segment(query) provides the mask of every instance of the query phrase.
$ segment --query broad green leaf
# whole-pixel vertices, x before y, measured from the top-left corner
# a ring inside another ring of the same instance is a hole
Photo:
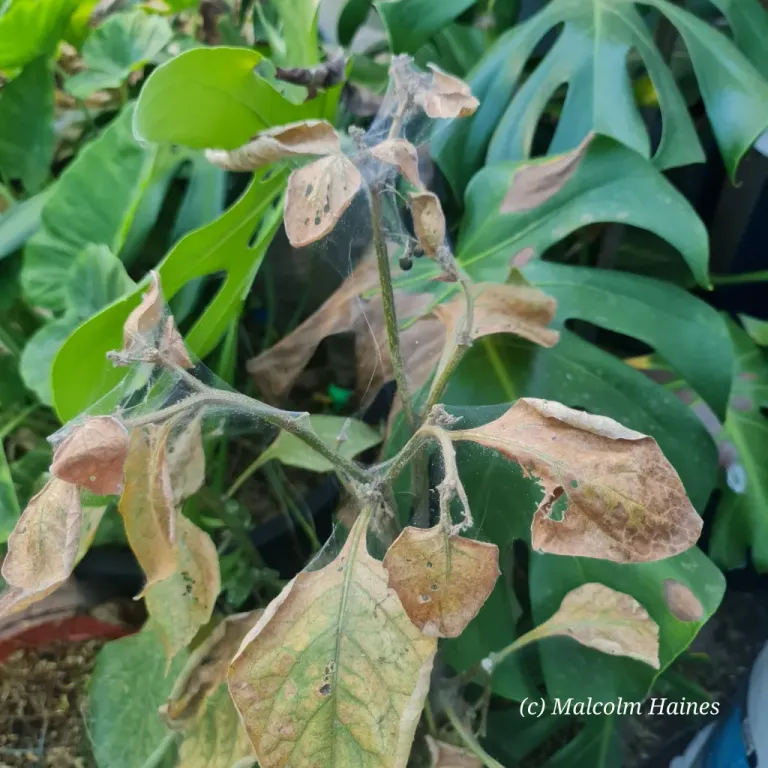
[[[768,346],[768,321],[759,319],[742,314],[738,316],[744,328],[755,343],[763,347]]]
[[[482,56],[486,48],[484,34],[482,30],[474,26],[468,26],[456,23],[451,23],[443,28],[433,36],[431,40],[414,53],[414,62],[425,71],[430,63],[436,64],[441,69],[451,74],[464,78]]]
[[[622,764],[622,741],[617,721],[614,716],[588,717],[582,729],[569,743],[543,764],[543,768],[616,768]]]
[[[365,22],[373,6],[373,0],[347,0],[339,16],[337,27],[337,33],[340,44],[348,48],[357,31]]]
[[[40,227],[42,210],[49,192],[44,191],[12,206],[0,215],[0,261],[13,253],[25,243]]]
[[[2,442],[0,439],[0,544],[5,543],[19,518],[21,514],[21,509],[17,498]]]
[[[156,631],[149,622],[137,635],[108,643],[99,653],[89,686],[88,715],[88,727],[92,748],[99,768],[145,768],[148,760],[165,740],[167,732],[158,715],[158,708],[167,699],[175,679],[185,664],[185,654],[179,654],[168,667],[164,650]],[[166,767],[168,763],[159,761],[158,766]]]
[[[648,230],[668,241],[680,252],[700,285],[708,286],[708,237],[705,227],[686,199],[656,170],[636,153],[608,139],[598,137],[593,140],[580,166],[562,188],[542,204],[530,210],[501,214],[500,208],[515,178],[529,163],[502,163],[486,167],[476,175],[466,192],[466,213],[457,247],[457,256],[475,280],[503,282],[507,277],[512,259],[526,249],[532,249],[534,255],[542,256],[546,249],[581,227],[598,222],[616,222]]]
[[[179,748],[179,762],[176,768],[233,768],[237,761],[252,754],[252,748],[226,686],[222,685],[207,701],[204,713],[189,730],[185,731],[183,740]]]
[[[272,4],[279,15],[284,49],[280,51],[272,51],[272,59],[280,65],[290,67],[311,67],[320,63],[319,54],[317,16],[320,0],[272,0]]]
[[[437,641],[424,635],[410,622],[393,590],[388,590],[385,569],[367,551],[366,536],[371,509],[361,512],[337,558],[320,570],[300,573],[269,606],[259,622],[248,634],[230,668],[229,688],[254,747],[261,768],[327,766],[331,768],[404,768],[427,692]]]
[[[338,451],[347,458],[353,458],[381,441],[381,434],[363,422],[355,419],[326,415],[313,415],[308,418],[314,432],[326,443],[332,446],[338,445]],[[271,460],[277,460],[284,464],[318,472],[332,471],[333,466],[328,460],[318,454],[297,437],[282,430],[273,443],[264,450],[255,463],[256,468]]]
[[[375,4],[385,26],[393,54],[414,53],[433,36],[469,8],[475,4],[476,0],[441,0],[437,3],[433,0],[396,0],[392,2],[376,2]]]
[[[160,16],[137,10],[131,12],[112,14],[90,35],[83,48],[82,55],[87,69],[67,79],[65,89],[77,98],[84,99],[101,89],[120,87],[132,72],[140,69],[163,49],[170,40],[173,33],[167,20]]]
[[[40,57],[26,65],[19,76],[6,85],[0,93],[0,169],[4,179],[19,179],[27,192],[37,192],[48,178],[54,151],[54,77],[46,57]]]
[[[122,264],[105,245],[89,245],[72,261],[64,285],[65,315],[44,325],[29,340],[22,353],[20,371],[26,386],[37,394],[41,402],[49,405],[53,402],[51,384],[51,372],[54,359],[67,338],[80,324],[109,304],[133,289],[135,284],[128,276]]]
[[[168,254],[158,266],[165,299],[169,300],[187,283],[202,276],[223,272],[227,275],[220,289],[194,324],[186,340],[191,351],[200,358],[210,353],[225,331],[229,320],[238,314],[273,236],[281,222],[281,207],[269,209],[284,187],[286,174],[277,173],[265,178],[265,173],[258,173],[240,199],[214,222],[185,236]],[[122,326],[129,314],[139,303],[147,284],[142,284],[131,293],[110,305],[77,329],[57,355],[53,368],[53,387],[55,406],[60,417],[65,421],[75,416],[117,385],[124,375],[124,370],[117,369],[106,360],[106,352],[122,348]]]
[[[768,404],[768,364],[761,350],[742,329],[729,321],[728,326],[736,351],[736,361],[731,398],[724,428],[719,439],[722,454],[730,459],[726,483],[717,512],[711,540],[711,556],[720,564],[728,569],[744,567],[748,549],[756,569],[761,572],[768,572],[768,469],[765,458],[768,447],[768,421],[762,409]]]
[[[8,70],[25,65],[41,55],[51,53],[61,37],[69,18],[81,0],[7,0],[0,9],[0,70]]]
[[[765,54],[765,45],[768,38],[768,15],[765,9],[758,0],[710,0],[725,16],[737,45],[764,77],[768,77],[768,58]]]
[[[114,253],[119,255],[136,211],[152,172],[156,150],[143,148],[134,140],[130,132],[133,106],[129,105],[97,139],[82,149],[75,160],[65,170],[46,199],[42,214],[42,229],[31,238],[25,250],[22,283],[27,299],[32,303],[58,312],[66,308],[65,288],[75,258],[89,243],[104,244]]]
[[[569,90],[549,151],[554,154],[577,146],[591,130],[611,137],[644,156],[650,157],[650,140],[635,100],[628,68],[628,55],[635,50],[643,60],[657,94],[662,114],[663,132],[653,161],[661,169],[704,161],[703,151],[683,97],[635,3],[629,0],[553,0],[526,22],[503,34],[480,61],[469,84],[482,105],[475,115],[436,132],[432,143],[436,159],[457,194],[461,193],[476,170],[484,164],[528,158],[538,122],[553,95],[565,82]],[[768,82],[728,38],[691,13],[666,0],[650,0],[647,4],[661,11],[679,31],[693,64],[700,91],[718,144],[732,177],[742,156],[768,125]],[[532,74],[522,83],[526,65],[548,32],[562,23],[564,27]],[[754,58],[756,45],[741,34],[737,39]]]
[[[263,61],[260,53],[243,48],[216,47],[192,49],[170,60],[155,70],[142,89],[134,119],[134,133],[142,141],[174,143],[197,149],[213,148],[233,149],[245,143],[257,133],[272,126],[322,116],[326,98],[316,99],[302,105],[295,105],[288,101],[268,82],[253,70]]]
[[[655,349],[722,418],[725,412],[731,385],[731,373],[733,366],[733,349],[725,322],[721,316],[707,304],[674,285],[642,276],[605,270],[568,266],[537,260],[521,270],[527,279],[558,302],[555,324],[562,326],[568,319],[578,319],[590,322],[603,328],[639,339]]]

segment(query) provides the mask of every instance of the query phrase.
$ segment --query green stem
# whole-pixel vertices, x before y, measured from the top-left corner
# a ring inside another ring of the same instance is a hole
[[[713,285],[733,285],[768,282],[768,270],[731,275],[712,275],[710,279]]]
[[[382,227],[382,215],[379,189],[375,188],[368,194],[374,245],[376,251],[382,299],[390,356],[399,397],[407,423],[413,432],[417,425],[401,352],[399,333],[389,259]]]
[[[472,752],[483,764],[487,768],[504,768],[504,766],[487,753],[478,742],[475,737],[461,720],[458,715],[449,702],[445,701],[443,703],[445,713],[454,729],[468,750]]]

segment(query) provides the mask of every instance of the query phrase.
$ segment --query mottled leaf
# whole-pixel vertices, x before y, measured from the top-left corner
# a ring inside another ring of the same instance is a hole
[[[387,588],[384,566],[368,554],[366,543],[368,513],[361,513],[338,557],[323,569],[299,574],[268,607],[261,620],[247,636],[230,672],[230,691],[242,717],[262,768],[326,766],[330,768],[405,768],[428,686],[437,641],[422,634],[409,620],[396,594]]]
[[[230,150],[206,149],[206,157],[211,163],[230,171],[252,171],[274,162],[291,157],[311,155],[338,155],[341,151],[341,145],[332,125],[325,120],[307,120],[287,125],[283,125],[260,132],[251,141],[236,149]]]
[[[446,232],[446,222],[439,199],[434,193],[427,191],[409,194],[409,203],[412,215],[415,234],[424,252],[429,256],[435,256],[444,243]]]
[[[120,494],[123,488],[123,467],[129,450],[129,435],[123,424],[113,416],[87,417],[84,422],[75,426],[56,448],[50,472],[61,480],[87,489],[98,495]]]
[[[423,186],[419,175],[417,150],[410,142],[404,139],[388,139],[371,148],[371,154],[381,162],[397,167],[409,183],[418,188]]]
[[[523,397],[500,418],[482,427],[453,433],[454,439],[469,440],[494,449],[520,465],[525,473],[537,477],[545,493],[532,522],[532,544],[535,549],[555,554],[593,557],[622,562],[648,562],[673,556],[693,546],[700,535],[702,522],[689,500],[677,473],[661,452],[654,439],[630,429],[607,417],[596,416],[569,408],[555,402]]]
[[[411,621],[426,635],[434,637],[457,637],[475,616],[490,595],[499,574],[498,561],[499,550],[496,545],[452,535],[441,524],[429,529],[406,527],[386,553],[383,564],[389,575],[388,586],[394,589]]]
[[[171,485],[176,507],[199,490],[205,482],[205,456],[202,438],[201,417],[197,417],[175,434],[168,447],[168,463]]]
[[[286,194],[284,220],[287,235],[292,245],[297,248],[306,246],[322,238],[332,230],[361,187],[362,177],[352,162],[342,154],[325,157],[293,172],[290,177]]]
[[[690,588],[681,582],[674,579],[666,579],[663,584],[664,594],[664,599],[671,613],[678,619],[685,622],[697,622],[703,620],[705,613],[703,605]]]

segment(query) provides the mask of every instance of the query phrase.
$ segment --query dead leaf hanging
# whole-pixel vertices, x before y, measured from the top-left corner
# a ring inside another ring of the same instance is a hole
[[[437,641],[421,634],[408,618],[396,594],[387,588],[385,568],[368,554],[365,540],[369,514],[361,513],[338,557],[322,570],[300,573],[267,608],[265,614],[246,638],[230,669],[229,689],[244,722],[262,768],[314,764],[335,768],[369,765],[384,768],[405,768],[428,686]]]
[[[238,148],[230,151],[215,149],[206,150],[206,158],[213,164],[226,170],[248,172],[256,170],[276,161],[296,156],[340,154],[341,150],[340,141],[331,124],[323,120],[307,120],[271,128],[259,133],[249,142]]]
[[[176,327],[174,318],[170,315],[166,321],[159,342],[159,354],[162,361],[173,366],[178,366],[187,369],[193,368],[193,363],[179,331]]]
[[[545,493],[532,522],[532,545],[536,550],[554,554],[592,557],[626,563],[654,561],[679,554],[696,544],[703,523],[689,501],[678,475],[652,438],[624,427],[612,419],[573,410],[555,402],[523,397],[499,419],[481,427],[451,433],[452,439],[469,440],[496,450],[520,465],[525,473],[537,477]],[[554,509],[562,505],[562,519],[555,519]]]
[[[163,316],[164,306],[159,279],[157,272],[152,271],[149,289],[143,295],[140,304],[128,316],[123,327],[123,335],[124,351],[130,350],[133,345],[143,337],[158,327]]]
[[[434,193],[426,191],[409,194],[409,202],[413,220],[414,230],[419,243],[427,256],[434,257],[445,242],[446,230],[446,222],[439,199]]]
[[[167,458],[167,442],[172,425],[136,427],[131,431],[129,452],[125,464],[125,486],[119,505],[119,511],[123,519],[128,541],[138,560],[147,578],[147,588],[171,575],[177,567],[177,551],[175,539],[175,511],[174,498]]]
[[[285,202],[284,223],[289,240],[295,248],[305,247],[330,233],[361,187],[362,178],[355,165],[342,154],[327,156],[293,172],[289,178]]]
[[[422,187],[418,166],[418,157],[416,148],[408,141],[404,139],[388,139],[371,148],[371,154],[380,161],[398,168],[409,183],[418,188]]]
[[[198,415],[185,426],[174,434],[167,447],[167,460],[175,506],[179,506],[182,502],[193,495],[201,488],[205,481],[206,463],[202,435],[202,415]]]
[[[557,611],[552,617],[532,631],[531,635],[541,638],[559,635],[570,637],[582,644],[608,654],[625,656],[639,660],[655,668],[659,669],[659,628],[639,602],[629,595],[611,589],[599,583],[587,583],[573,590],[566,595]]]
[[[56,447],[51,468],[51,473],[62,480],[87,489],[98,495],[109,495],[121,493],[123,486],[123,467],[128,452],[129,442],[128,431],[119,420],[111,416],[87,417],[84,422],[75,426],[62,442]]]
[[[432,77],[427,87],[419,90],[415,95],[417,103],[421,105],[428,117],[435,118],[460,118],[471,116],[478,109],[479,101],[472,95],[470,86],[459,78],[446,73],[431,62],[428,66],[432,71]]]
[[[495,544],[481,542],[450,534],[439,524],[429,529],[406,527],[387,551],[383,564],[389,575],[388,585],[395,590],[412,622],[425,634],[432,637],[458,637],[484,604],[492,591],[498,576],[498,548]]]

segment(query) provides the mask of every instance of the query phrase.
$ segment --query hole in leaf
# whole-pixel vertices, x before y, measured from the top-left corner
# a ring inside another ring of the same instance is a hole
[[[311,194],[313,190],[313,188],[312,184],[308,184],[305,190],[305,196],[309,197]]]
[[[322,685],[319,690],[320,695],[325,696],[331,695],[330,694],[332,690],[332,686],[328,683],[327,683],[323,685]]]
[[[431,599],[428,595],[422,594],[420,595],[419,596],[419,601],[422,603],[426,603],[431,601]]]
[[[557,522],[561,522],[564,518],[565,512],[568,505],[568,499],[566,494],[562,493],[562,489],[560,489],[560,493],[555,500],[550,509],[549,518]]]

